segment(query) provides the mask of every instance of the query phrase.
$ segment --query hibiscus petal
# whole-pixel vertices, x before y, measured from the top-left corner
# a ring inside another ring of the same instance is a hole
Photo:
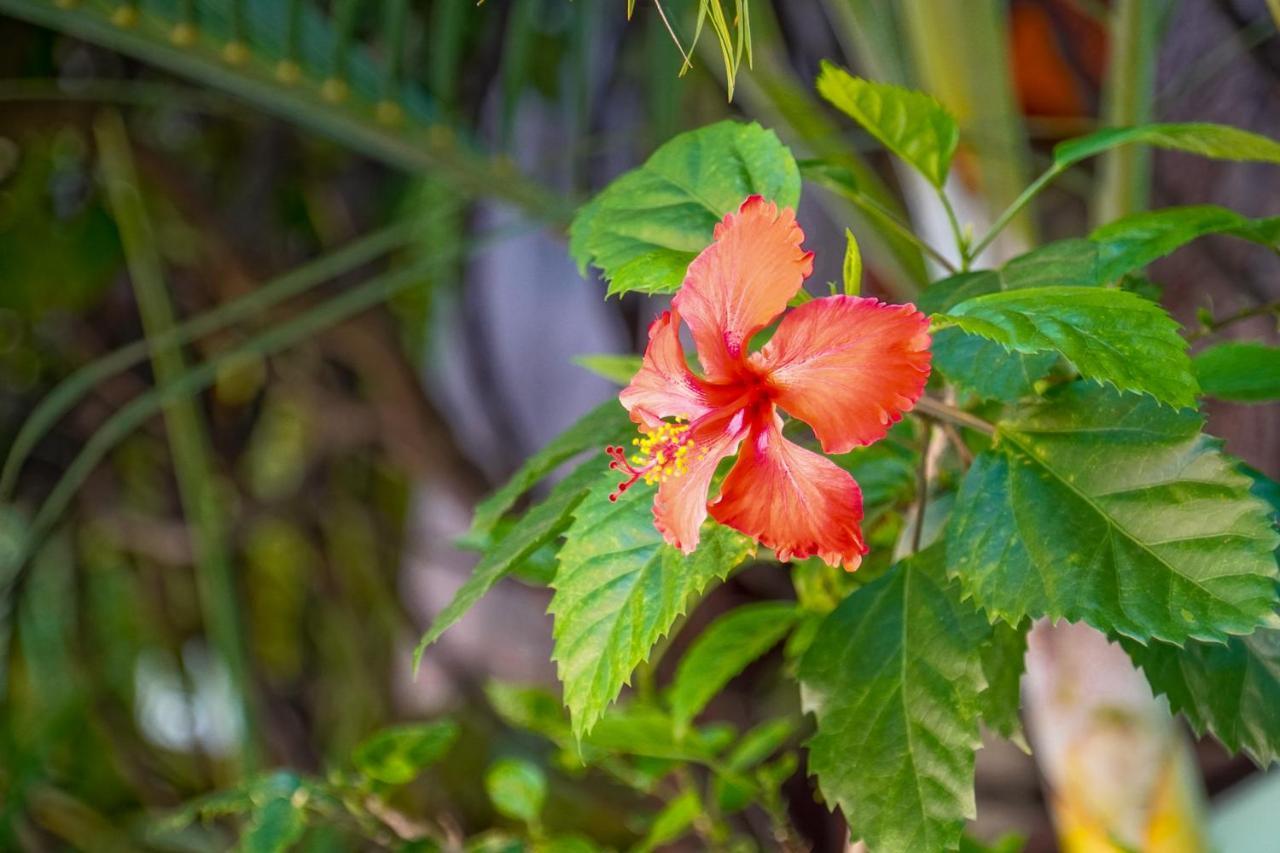
[[[689,433],[694,443],[686,474],[663,481],[658,487],[653,508],[655,526],[667,542],[687,554],[695,550],[699,542],[700,527],[708,514],[708,495],[711,482],[720,461],[734,453],[747,433],[744,412],[733,413],[721,411],[692,425]]]
[[[755,430],[743,445],[739,459],[724,481],[721,499],[710,507],[714,519],[751,537],[775,551],[781,561],[817,556],[834,567],[842,564],[851,571],[857,568],[867,550],[859,525],[863,514],[861,491],[851,475],[827,459],[782,437],[780,419],[775,415]]]
[[[889,305],[874,299],[845,296],[834,296],[814,300],[787,313],[774,335],[753,360],[766,375],[775,403],[789,414],[810,424],[826,453],[842,453],[880,439],[922,395],[930,370],[928,319],[911,305]]]
[[[804,238],[791,209],[778,210],[777,206],[755,195],[745,200],[738,212],[727,216],[714,230],[714,242],[693,260],[673,304],[691,328],[698,355],[709,380],[728,381],[739,375],[751,337],[773,321],[785,308],[812,270],[812,254],[799,248]]]
[[[665,312],[650,325],[648,344],[641,369],[619,396],[621,403],[632,415],[633,420],[651,427],[657,426],[664,417],[681,417],[691,421],[703,417],[715,407],[715,399],[725,395],[689,370],[679,338],[679,315],[673,312]]]

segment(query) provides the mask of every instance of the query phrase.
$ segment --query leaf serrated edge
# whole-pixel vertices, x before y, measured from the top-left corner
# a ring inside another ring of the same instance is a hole
[[[1230,752],[1236,754],[1243,752],[1261,767],[1265,768],[1280,760],[1280,749],[1269,747],[1263,752],[1257,751],[1239,737],[1226,737],[1218,732],[1214,723],[1205,716],[1202,720],[1197,708],[1180,702],[1167,691],[1160,688],[1152,681],[1147,667],[1129,655],[1131,662],[1143,672],[1146,682],[1154,694],[1165,698],[1173,712],[1179,714],[1198,737],[1211,735]],[[1145,646],[1149,645],[1134,638],[1112,636],[1113,641],[1119,638],[1122,649],[1126,640]],[[1173,646],[1178,651],[1184,647]],[[1247,635],[1232,635],[1241,638]],[[1226,643],[1214,643],[1222,646]]]

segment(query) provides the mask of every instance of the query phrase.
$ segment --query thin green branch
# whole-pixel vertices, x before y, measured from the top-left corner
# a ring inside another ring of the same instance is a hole
[[[945,188],[938,188],[937,193],[945,212],[955,243],[957,252],[961,260],[961,271],[968,271],[972,256],[969,251],[968,242],[959,223],[956,213]]]
[[[249,664],[238,614],[240,609],[232,573],[232,560],[228,543],[228,524],[222,513],[216,475],[209,455],[207,434],[193,398],[187,397],[168,401],[164,407],[164,419],[183,510],[192,532],[196,576],[205,627],[210,640],[228,669],[235,691],[240,719],[241,773],[252,773],[258,764],[254,719],[251,709]],[[125,251],[127,267],[147,337],[167,334],[174,326],[174,318],[165,283],[156,238],[142,198],[123,121],[117,112],[105,112],[95,123],[95,136],[101,155],[104,184]],[[173,382],[186,371],[180,348],[171,345],[151,348],[153,372],[161,384]]]
[[[395,101],[398,97],[405,59],[408,9],[408,0],[388,0],[383,7],[383,49],[385,54],[384,63],[383,102]]]
[[[915,233],[911,227],[894,216],[892,212],[883,207],[872,198],[863,194],[841,193],[848,200],[876,218],[904,239],[919,249],[926,255],[952,274],[959,272],[954,262],[939,250]]]
[[[304,0],[287,0],[287,5],[285,18],[284,53],[277,74],[283,78],[300,74],[301,56],[301,40],[302,20]]]
[[[1201,328],[1189,334],[1187,339],[1194,341],[1217,333],[1227,327],[1239,322],[1257,317],[1270,315],[1280,321],[1280,301],[1274,301],[1243,309],[1239,311],[1221,318],[1212,318],[1202,323]]]
[[[1033,181],[998,217],[984,236],[973,245],[970,250],[971,257],[976,259],[999,235],[1010,222],[1052,181],[1065,171],[1061,166],[1054,164]]]
[[[1169,0],[1119,0],[1113,7],[1110,34],[1109,70],[1103,90],[1103,121],[1106,125],[1118,127],[1139,125],[1153,120],[1155,77],[1160,35]],[[1126,145],[1113,148],[1103,153],[1098,173],[1098,188],[1091,213],[1094,225],[1101,224],[1146,208],[1150,189],[1151,171],[1151,150],[1145,146]]]

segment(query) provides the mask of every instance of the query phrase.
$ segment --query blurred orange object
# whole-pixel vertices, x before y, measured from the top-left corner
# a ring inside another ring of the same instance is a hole
[[[1096,113],[1097,94],[1106,59],[1106,32],[1101,22],[1080,10],[1078,4],[1067,0],[1013,0],[1010,11],[1010,52],[1015,89],[1022,110],[1026,115],[1060,118],[1085,117]]]

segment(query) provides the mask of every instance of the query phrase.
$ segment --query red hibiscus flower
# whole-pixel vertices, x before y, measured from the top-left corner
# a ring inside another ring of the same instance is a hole
[[[815,299],[784,314],[772,338],[758,352],[750,352],[750,339],[780,316],[812,270],[812,254],[800,249],[804,236],[793,213],[753,195],[716,227],[713,243],[692,262],[671,309],[652,323],[642,367],[619,398],[641,430],[637,451],[629,459],[621,448],[609,447],[613,466],[630,476],[611,497],[615,500],[638,479],[659,483],[653,508],[656,527],[669,543],[687,553],[695,550],[706,514],[772,548],[781,561],[818,556],[829,564],[856,569],[867,550],[861,533],[862,493],[850,474],[823,456],[785,439],[779,410],[809,425],[825,453],[842,453],[880,439],[921,396],[930,371],[928,319],[911,305],[890,305],[871,298],[837,296]],[[704,375],[689,370],[679,337],[681,319],[689,326]],[[738,452],[738,459],[722,482],[721,495],[709,502],[709,490],[719,462]]]

